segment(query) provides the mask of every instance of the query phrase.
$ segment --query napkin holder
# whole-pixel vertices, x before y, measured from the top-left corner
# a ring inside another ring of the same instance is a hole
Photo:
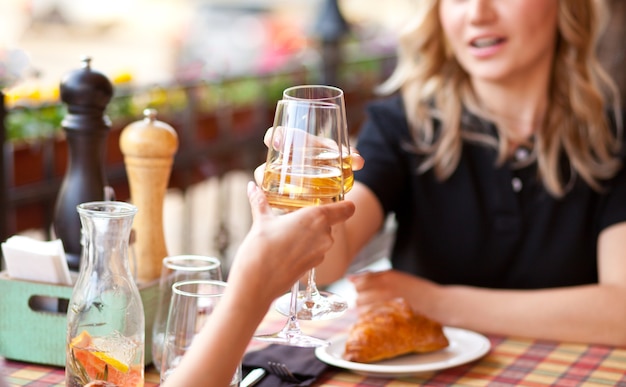
[[[38,306],[50,303],[45,301],[55,300],[60,304],[67,304],[71,296],[73,287],[69,286],[13,279],[9,277],[6,271],[1,271],[0,276],[0,356],[9,359],[33,363],[65,367],[67,312],[52,311]],[[152,363],[151,350],[151,335],[153,322],[155,317],[159,291],[159,284],[157,280],[151,282],[138,285],[144,308],[145,320],[145,365]]]

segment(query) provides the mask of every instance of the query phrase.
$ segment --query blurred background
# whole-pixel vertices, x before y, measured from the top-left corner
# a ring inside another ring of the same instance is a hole
[[[119,145],[119,134],[126,125],[142,118],[144,108],[155,108],[159,119],[173,126],[181,140],[172,171],[164,211],[166,238],[170,254],[183,253],[217,255],[227,264],[251,222],[244,188],[254,168],[264,161],[266,150],[261,140],[272,119],[275,104],[285,87],[307,83],[331,84],[344,89],[351,134],[355,136],[364,117],[365,104],[375,97],[374,88],[390,74],[395,62],[396,37],[416,0],[0,0],[0,95],[4,94],[4,121],[0,113],[2,153],[0,160],[0,241],[19,233],[50,240],[54,205],[67,163],[67,147],[61,123],[67,108],[59,99],[59,85],[66,73],[81,68],[81,57],[90,56],[92,68],[110,78],[116,93],[105,111],[112,123],[108,140],[105,171],[118,200],[129,200],[129,189]],[[607,33],[602,38],[599,56],[624,93],[625,81],[626,0],[600,0],[610,5]],[[387,246],[383,244],[363,254],[374,257]]]
[[[410,8],[410,0],[213,0],[0,0],[0,88],[4,94],[6,114],[2,136],[3,149],[0,206],[0,239],[22,233],[45,241],[55,237],[52,228],[55,202],[67,165],[68,151],[61,123],[68,109],[59,98],[59,86],[67,74],[82,67],[81,58],[90,56],[92,69],[105,74],[114,85],[114,95],[105,112],[112,122],[108,139],[105,172],[118,200],[129,200],[130,193],[119,143],[120,132],[130,123],[141,119],[144,108],[155,108],[159,119],[175,127],[180,141],[164,206],[164,225],[169,252],[214,255],[223,259],[227,271],[230,259],[251,223],[245,190],[254,168],[264,161],[266,151],[261,139],[272,118],[275,105],[285,87],[305,83],[323,83],[341,87],[346,93],[348,121],[354,135],[363,119],[365,103],[373,98],[375,86],[391,72],[395,58],[395,36]]]
[[[81,55],[89,55],[94,58],[94,66],[112,77],[130,77],[136,85],[143,86],[153,83],[166,83],[178,80],[211,79],[234,76],[266,73],[295,64],[313,65],[318,60],[315,45],[322,9],[326,2],[321,0],[109,0],[105,1],[85,0],[5,0],[0,3],[0,49],[21,49],[29,63],[28,80],[36,81],[42,89],[55,87],[64,73],[76,67]],[[368,46],[367,50],[393,50],[393,26],[400,25],[409,0],[392,0],[382,3],[369,0],[340,1],[342,15],[351,26],[349,39]]]

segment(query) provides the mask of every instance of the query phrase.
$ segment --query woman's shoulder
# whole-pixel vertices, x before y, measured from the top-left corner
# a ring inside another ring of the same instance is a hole
[[[366,106],[367,111],[371,114],[381,113],[392,114],[403,116],[405,116],[404,103],[401,94],[397,93],[392,95],[382,97],[378,97],[370,101]]]
[[[380,97],[369,101],[366,106],[366,118],[363,124],[359,129],[359,137],[361,141],[367,138],[381,140],[384,138],[388,142],[396,142],[402,139],[410,139],[410,131],[406,116],[402,99],[399,95],[391,95],[393,96]]]
[[[369,123],[376,126],[392,128],[403,132],[408,130],[407,117],[403,100],[399,94],[395,94],[389,96],[381,97],[371,100],[366,106],[366,111]]]

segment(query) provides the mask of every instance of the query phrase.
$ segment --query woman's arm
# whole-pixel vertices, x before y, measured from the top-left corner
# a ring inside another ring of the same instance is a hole
[[[273,215],[264,195],[254,184],[249,184],[248,191],[254,221],[251,229],[239,248],[229,276],[227,289],[218,305],[198,336],[194,340],[192,345],[181,363],[166,381],[163,386],[227,386],[241,360],[250,340],[274,299],[285,292],[305,272],[322,261],[325,253],[333,242],[331,232],[332,226],[349,218],[354,211],[354,205],[349,201],[314,207],[309,207],[281,216]]]
[[[353,188],[346,196],[346,200],[353,202],[356,207],[354,215],[347,221],[333,227],[333,238],[335,242],[332,248],[327,252],[324,262],[316,268],[316,282],[320,284],[328,284],[343,277],[348,269],[354,258],[361,250],[381,229],[384,223],[384,215],[382,207],[374,193],[362,183],[355,181]]]
[[[594,343],[621,346],[626,346],[626,252],[626,223],[619,223],[608,228],[601,233],[598,241],[599,283],[590,285],[536,290],[500,290],[462,286],[441,286],[414,276],[394,271],[371,273],[351,277],[358,292],[358,304],[363,305],[397,296],[406,297],[415,309],[444,324],[489,333],[553,340]]]

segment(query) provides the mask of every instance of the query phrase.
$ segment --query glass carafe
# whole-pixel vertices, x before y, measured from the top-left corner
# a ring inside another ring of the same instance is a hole
[[[129,270],[128,253],[129,238],[136,207],[126,202],[102,201],[79,204],[77,208],[82,226],[83,261],[69,304],[66,349],[66,386],[71,387],[90,385],[114,385],[120,387],[144,386],[144,363],[145,319],[142,301],[137,287]]]

